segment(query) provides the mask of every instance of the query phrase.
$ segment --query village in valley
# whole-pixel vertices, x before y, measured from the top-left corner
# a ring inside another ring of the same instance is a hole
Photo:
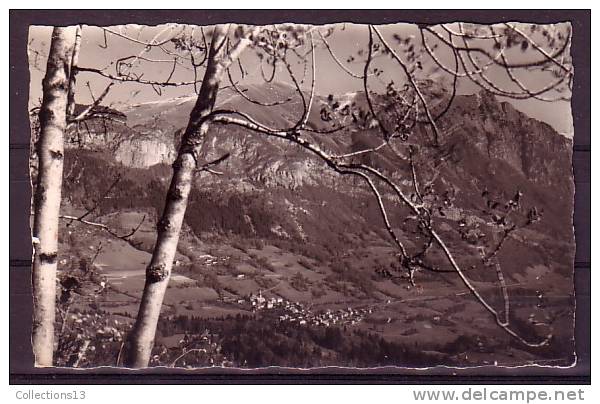
[[[239,299],[237,304],[250,304],[253,312],[260,311],[271,310],[279,314],[278,320],[282,322],[289,322],[296,323],[300,325],[308,325],[329,327],[334,325],[339,326],[348,326],[357,324],[363,320],[366,315],[373,313],[374,308],[350,308],[333,310],[329,309],[315,313],[311,309],[311,307],[299,302],[292,302],[279,297],[264,298],[261,291],[257,294],[251,294],[247,299]]]

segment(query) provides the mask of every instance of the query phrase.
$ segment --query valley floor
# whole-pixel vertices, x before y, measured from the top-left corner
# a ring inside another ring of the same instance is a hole
[[[328,262],[291,251],[282,243],[236,238],[202,241],[188,234],[182,238],[165,300],[152,365],[195,367],[213,366],[242,367],[282,366],[293,367],[345,366],[356,367],[392,366],[409,367],[437,366],[473,366],[570,365],[573,360],[573,300],[567,282],[549,288],[543,268],[532,267],[509,281],[512,325],[528,340],[539,341],[549,333],[553,334],[550,344],[543,348],[528,348],[501,330],[490,315],[451,274],[435,276],[419,272],[414,288],[407,280],[378,276],[379,257],[393,254],[392,248],[374,238],[352,253],[354,260],[360,262],[351,273]],[[144,283],[145,268],[150,259],[149,247],[152,243],[153,226],[148,222],[129,243],[101,231],[75,223],[64,228],[71,239],[62,241],[68,246],[60,260],[63,267],[72,267],[61,276],[84,278],[80,285],[87,293],[74,294],[61,308],[59,363],[71,367],[84,340],[92,341],[77,366],[119,365],[123,341],[135,318]],[[126,229],[139,222],[141,214],[129,212],[104,218],[108,222],[120,221],[119,226]],[[500,292],[495,283],[481,281],[476,283],[481,292],[501,307]]]

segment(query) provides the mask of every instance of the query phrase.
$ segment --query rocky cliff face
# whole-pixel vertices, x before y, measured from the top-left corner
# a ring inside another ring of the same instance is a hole
[[[93,118],[71,130],[68,137],[67,148],[90,150],[105,150],[110,152],[116,161],[127,167],[140,168],[147,168],[157,164],[169,164],[174,161],[176,154],[175,146],[174,127],[165,127],[165,125],[156,125],[156,121],[152,121],[153,124],[131,126],[127,119],[119,120]]]
[[[529,117],[517,110],[507,102],[501,102],[484,91],[470,96],[458,96],[444,121],[447,138],[459,137],[461,141],[468,142],[490,159],[502,161],[524,175],[530,181],[543,187],[564,190],[567,195],[572,193],[572,141],[558,133],[549,125]]]
[[[286,141],[257,135],[240,128],[219,126],[207,135],[205,153],[199,157],[204,161],[214,160],[226,153],[230,153],[230,157],[218,167],[230,177],[263,187],[270,188],[278,187],[293,190],[303,186],[315,186],[321,184],[329,184],[336,174],[328,170],[323,170],[323,163],[309,156],[302,150]]]
[[[173,162],[176,156],[176,152],[172,144],[163,140],[155,139],[139,139],[130,139],[122,141],[117,148],[115,154],[115,160],[124,165],[129,167],[140,168],[146,168],[158,164],[169,164]]]

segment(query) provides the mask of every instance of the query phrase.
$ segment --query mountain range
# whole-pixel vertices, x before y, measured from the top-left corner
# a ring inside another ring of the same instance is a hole
[[[525,190],[532,202],[545,210],[551,211],[563,225],[570,223],[574,188],[572,178],[572,141],[556,132],[551,126],[527,116],[506,102],[500,102],[494,96],[482,91],[473,95],[457,95],[438,125],[441,129],[440,147],[431,147],[431,130],[424,125],[417,126],[405,145],[421,147],[422,155],[432,161],[448,161],[442,168],[442,179],[447,175],[453,178],[455,189],[459,184],[466,200],[488,188],[507,199],[518,190]],[[229,152],[232,156],[219,167],[226,175],[218,178],[203,178],[204,183],[236,183],[238,187],[253,189],[280,187],[293,190],[303,186],[335,186],[338,177],[326,169],[324,165],[293,145],[281,140],[266,137],[238,127],[220,125],[211,130],[206,139],[203,158],[208,160]],[[109,150],[114,160],[126,167],[139,168],[170,164],[174,161],[179,140],[195,101],[195,95],[129,106],[121,111],[126,117],[126,123],[91,124],[87,131],[82,131],[85,140],[76,147],[97,151]],[[291,100],[275,106],[265,107],[250,103],[231,88],[221,90],[217,101],[218,107],[243,111],[261,123],[278,128],[290,127],[299,119],[302,111],[301,103],[291,87],[277,83],[250,86],[244,90],[246,97],[269,102]],[[337,153],[354,151],[378,141],[377,129],[346,129],[327,135],[311,135],[327,150]],[[397,167],[406,167],[406,158],[383,150],[370,158],[380,167],[402,177]],[[322,107],[331,104],[331,98],[316,96],[307,124],[312,128],[327,129],[334,127],[319,114]],[[357,108],[367,110],[365,94],[360,92],[334,97],[340,106],[351,104]],[[336,120],[341,127],[349,122]]]

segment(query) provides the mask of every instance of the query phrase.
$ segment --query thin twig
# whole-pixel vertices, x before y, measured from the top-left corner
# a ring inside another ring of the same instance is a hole
[[[187,350],[180,355],[171,363],[170,367],[175,367],[177,362],[184,357],[190,353],[195,352],[202,352],[206,353],[206,349],[202,348],[195,348]]]
[[[146,216],[145,214],[139,224],[128,233],[123,235],[120,235],[112,230],[109,226],[101,223],[93,222],[80,218],[76,216],[66,215],[59,215],[59,218],[67,220],[76,221],[86,225],[97,227],[102,229],[106,231],[113,236],[118,238],[129,242],[129,238],[133,236],[139,229],[145,221]]]
[[[111,88],[114,83],[110,82],[108,85],[97,99],[94,99],[93,103],[87,107],[76,116],[68,120],[70,126],[74,123],[80,122],[91,117],[93,117],[94,113],[94,109],[98,107],[102,101],[107,95]]]

